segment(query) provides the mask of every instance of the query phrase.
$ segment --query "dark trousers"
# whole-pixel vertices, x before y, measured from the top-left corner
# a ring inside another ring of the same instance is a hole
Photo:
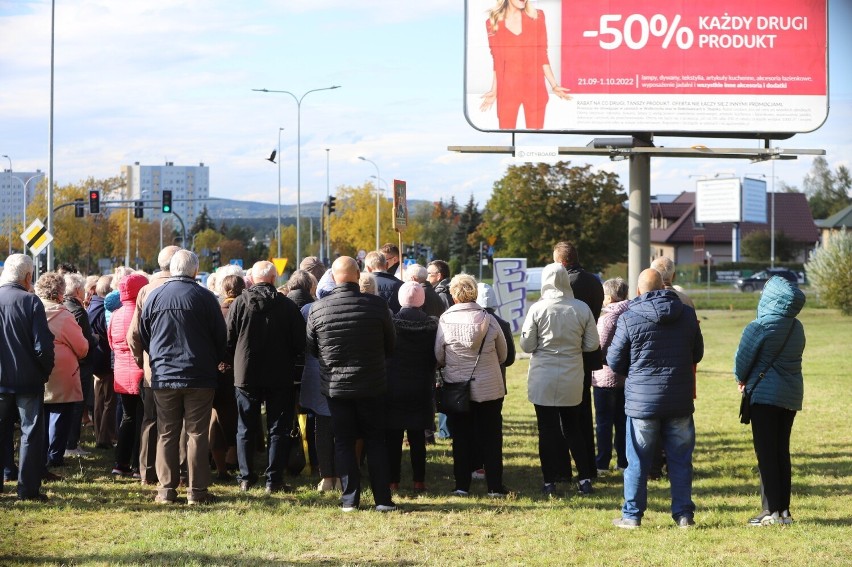
[[[240,472],[238,477],[239,481],[257,482],[258,476],[253,468],[258,434],[262,427],[261,406],[265,404],[266,412],[266,424],[268,440],[268,458],[265,473],[267,486],[283,483],[284,468],[287,462],[290,434],[292,427],[295,407],[292,390],[260,388],[243,389],[235,388],[238,416],[236,443]]]
[[[591,371],[584,371],[584,378],[582,400],[579,407],[580,412],[579,421],[579,429],[584,441],[584,445],[586,449],[586,462],[585,467],[588,468],[590,476],[580,476],[580,479],[591,478],[597,478],[597,469],[595,459],[595,432],[593,416],[592,403]],[[580,459],[575,455],[574,457],[575,463]]]
[[[44,403],[45,425],[45,447],[46,451],[44,463],[46,467],[59,466],[64,465],[64,454],[68,437],[71,427],[74,402],[66,403]]]
[[[156,453],[158,437],[157,420],[157,412],[152,389],[143,385],[140,389],[140,397],[142,404],[142,417],[140,426],[139,449],[139,468],[141,480],[149,484],[157,484],[156,465]]]
[[[322,478],[332,478],[338,476],[335,465],[335,442],[332,419],[331,416],[326,416],[315,414],[315,437],[317,460],[319,473]]]
[[[625,469],[627,465],[625,438],[626,425],[624,388],[610,388],[594,387],[593,393],[594,398],[597,450],[596,459],[596,469],[608,471],[614,446],[617,458],[616,463],[619,468]],[[615,436],[615,441],[613,446],[613,429]]]
[[[589,466],[588,450],[584,433],[581,428],[582,410],[580,406],[564,407],[534,405],[539,433],[539,452],[544,483],[555,483],[560,477],[561,471],[566,468],[565,461],[569,461],[572,454],[578,471],[578,480],[591,479],[594,465]],[[571,454],[565,451],[566,442]]]
[[[754,446],[758,462],[762,503],[763,510],[778,512],[789,510],[791,495],[791,467],[790,444],[791,432],[796,412],[772,405],[755,404],[751,405],[751,421]]]
[[[82,418],[86,410],[93,407],[94,402],[93,379],[90,368],[88,372],[83,372],[81,368],[80,379],[84,400],[80,402],[75,402],[73,410],[71,427],[67,441],[66,449],[72,450],[78,448],[81,433],[82,423]]]
[[[471,472],[474,466],[474,445],[478,448],[477,454],[484,463],[488,492],[503,492],[503,470],[502,447],[503,442],[502,421],[502,412],[503,398],[499,399],[485,402],[470,402],[470,411],[466,413],[447,414],[448,424],[452,433],[453,468],[455,481],[455,489],[469,492],[471,481]]]
[[[96,445],[103,447],[111,447],[116,434],[114,415],[116,406],[116,397],[114,391],[114,377],[112,369],[94,376],[94,408],[92,417],[94,428]]]
[[[406,430],[409,443],[409,450],[414,482],[425,482],[426,453],[425,430],[421,429],[387,429],[386,434],[386,441],[391,483],[399,483],[401,476],[402,442]]]
[[[39,494],[44,466],[44,439],[45,419],[43,409],[43,392],[32,394],[0,393],[0,435],[13,431],[10,422],[14,422],[16,412],[21,422],[21,432],[17,492],[18,498],[30,498]],[[2,489],[2,480],[0,480],[0,489]]]
[[[118,431],[118,440],[115,450],[115,462],[118,467],[129,469],[138,469],[139,463],[139,443],[141,428],[141,399],[139,395],[129,394],[119,394],[121,398],[123,411],[122,418]]]
[[[332,420],[335,439],[335,465],[343,486],[342,503],[343,507],[356,507],[360,504],[361,486],[360,466],[356,458],[355,443],[359,438],[364,440],[371,485],[376,505],[390,505],[392,501],[389,486],[389,476],[385,438],[385,411],[384,396],[378,397],[350,399],[327,398]]]

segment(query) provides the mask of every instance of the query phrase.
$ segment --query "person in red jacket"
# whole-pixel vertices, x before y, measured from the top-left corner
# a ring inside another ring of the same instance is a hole
[[[118,476],[138,476],[139,442],[141,431],[141,417],[137,410],[141,408],[140,387],[144,372],[137,365],[127,341],[127,333],[135,311],[137,296],[141,288],[148,284],[148,278],[141,274],[135,273],[123,277],[118,286],[122,306],[114,312],[110,320],[108,331],[109,344],[114,354],[114,391],[121,396],[123,413],[118,432],[118,441],[115,452],[115,465],[111,474]]]
[[[486,24],[489,46],[492,56],[494,69],[491,89],[483,95],[480,110],[487,112],[496,101],[499,129],[516,129],[519,110],[522,105],[527,129],[543,129],[545,110],[549,97],[544,79],[549,83],[554,94],[565,100],[570,100],[569,89],[560,86],[552,71],[547,52],[547,36],[544,12],[533,7],[529,0],[498,0],[495,7],[491,10]]]

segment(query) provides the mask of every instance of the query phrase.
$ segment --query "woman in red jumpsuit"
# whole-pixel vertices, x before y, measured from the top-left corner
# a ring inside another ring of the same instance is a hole
[[[496,100],[499,129],[516,129],[519,109],[523,105],[527,129],[543,129],[545,108],[549,98],[544,78],[549,83],[554,94],[563,99],[570,100],[569,90],[559,85],[552,71],[547,54],[547,37],[544,13],[531,5],[528,0],[499,0],[485,24],[494,65],[494,72],[491,90],[482,95],[481,111],[488,111]]]

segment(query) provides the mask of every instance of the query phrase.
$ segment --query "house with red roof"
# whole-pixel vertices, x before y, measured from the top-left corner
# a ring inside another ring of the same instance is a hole
[[[667,256],[677,264],[703,263],[706,252],[711,253],[714,264],[733,261],[732,247],[734,223],[695,223],[695,192],[683,192],[670,202],[651,201],[651,238],[652,258]],[[783,232],[797,247],[796,262],[805,262],[808,254],[818,243],[820,235],[811,213],[805,193],[775,193],[775,232]],[[740,239],[755,231],[769,231],[770,223],[739,222]],[[771,213],[771,193],[767,193],[767,218]]]

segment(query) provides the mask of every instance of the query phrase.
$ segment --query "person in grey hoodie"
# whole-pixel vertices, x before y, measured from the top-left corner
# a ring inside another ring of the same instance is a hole
[[[579,481],[576,488],[580,494],[592,493],[593,471],[589,465],[588,453],[595,448],[587,446],[580,424],[584,377],[583,353],[592,352],[599,348],[599,337],[592,311],[584,302],[574,298],[568,272],[560,263],[553,263],[543,268],[541,299],[531,306],[523,325],[520,343],[521,349],[531,354],[528,378],[528,397],[535,407],[539,433],[539,452],[544,480],[543,493],[549,496],[555,495],[557,478],[561,469],[560,462],[566,462],[571,457],[564,450],[566,440],[577,466]]]

